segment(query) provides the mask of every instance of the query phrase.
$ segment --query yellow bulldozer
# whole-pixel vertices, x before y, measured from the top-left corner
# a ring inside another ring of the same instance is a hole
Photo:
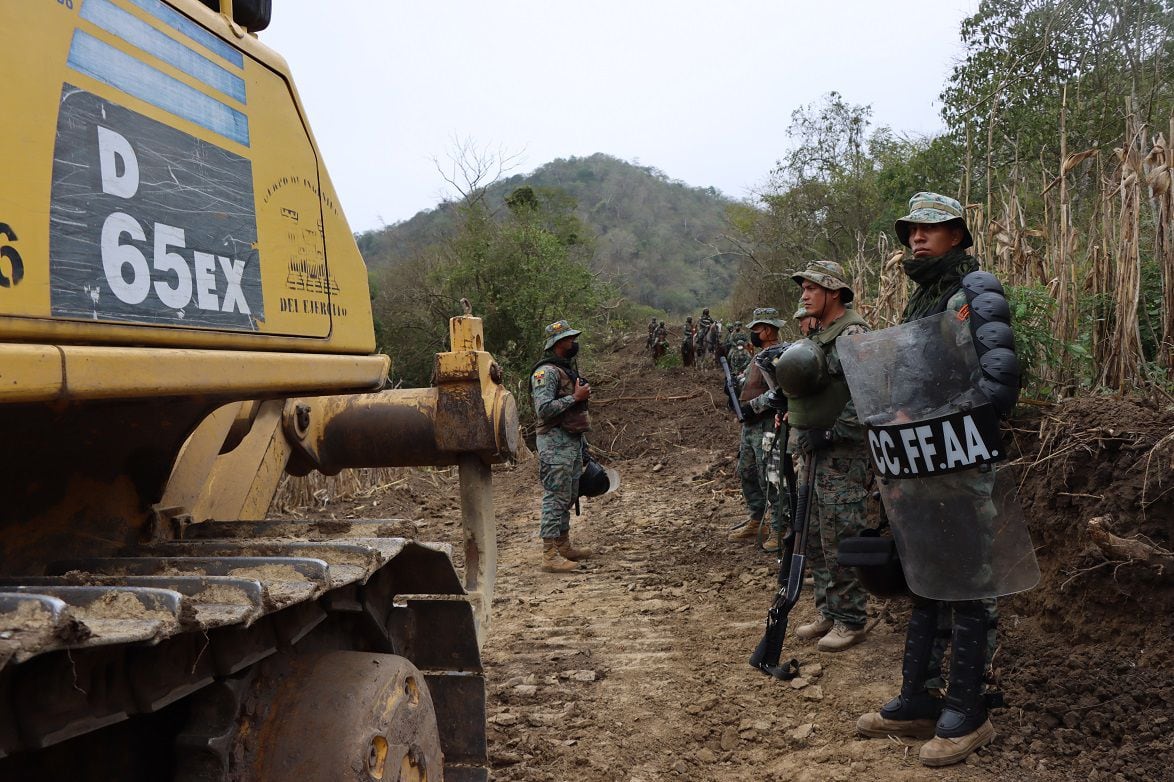
[[[376,353],[367,272],[322,162],[285,62],[255,34],[269,23],[269,0],[24,0],[3,3],[0,61],[8,88],[0,130],[0,407],[0,780],[486,780],[488,775],[481,645],[489,614],[496,562],[490,467],[513,457],[518,445],[516,406],[483,342],[480,319],[467,314],[450,320],[450,351],[437,354],[431,388],[385,390],[390,359]],[[365,466],[458,465],[461,497],[463,572],[454,567],[452,545],[411,540],[397,520],[295,521],[266,518],[281,477]]]

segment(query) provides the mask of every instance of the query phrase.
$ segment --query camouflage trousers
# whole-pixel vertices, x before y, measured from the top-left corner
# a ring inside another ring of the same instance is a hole
[[[570,530],[570,510],[574,505],[578,495],[579,480],[583,470],[583,434],[569,433],[558,426],[549,432],[538,434],[536,438],[539,462],[539,475],[544,491],[541,508],[540,536],[545,539],[557,538]]]
[[[770,520],[773,530],[778,531],[783,525],[783,519],[778,488],[770,483],[767,478],[768,457],[763,448],[763,434],[774,429],[773,415],[759,422],[743,424],[741,434],[737,469],[746,506],[751,518]],[[783,447],[781,443],[776,447]]]
[[[837,551],[841,539],[859,535],[866,526],[864,509],[867,457],[854,451],[845,454],[845,449],[833,448],[818,453],[807,524],[807,558],[814,579],[815,604],[822,616],[839,621],[853,628],[862,627],[866,621],[867,592],[860,583],[854,568],[840,567],[837,562]],[[801,477],[805,472],[804,462],[807,456],[800,454],[798,469]]]

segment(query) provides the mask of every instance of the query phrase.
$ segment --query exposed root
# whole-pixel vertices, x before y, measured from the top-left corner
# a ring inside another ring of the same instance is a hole
[[[1160,572],[1164,572],[1166,567],[1174,564],[1174,553],[1152,544],[1141,540],[1137,537],[1131,538],[1123,538],[1109,532],[1107,527],[1111,519],[1110,515],[1091,518],[1087,524],[1089,535],[1092,540],[1109,560],[1139,563],[1157,566]]]

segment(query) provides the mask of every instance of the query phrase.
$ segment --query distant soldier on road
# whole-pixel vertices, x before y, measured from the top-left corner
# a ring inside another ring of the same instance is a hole
[[[576,570],[577,562],[591,555],[590,550],[574,548],[570,541],[570,511],[579,495],[578,485],[584,466],[585,434],[590,428],[588,402],[591,392],[590,385],[578,373],[574,360],[580,349],[576,337],[582,332],[572,328],[567,320],[560,320],[545,327],[544,355],[531,371],[530,382],[533,404],[538,423],[537,444],[540,477],[544,491],[541,515],[540,534],[543,544],[543,571],[560,573]]]
[[[752,347],[749,334],[744,330],[740,321],[735,321],[727,339],[726,344],[728,360],[731,370],[735,373],[741,375],[749,365],[752,359]]]
[[[710,311],[709,308],[704,308],[698,323],[698,332],[705,335],[708,331],[709,327],[713,325],[715,321],[710,315]]]
[[[668,331],[663,320],[656,326],[651,338],[651,356],[654,367],[659,359],[667,353],[669,345],[668,338]]]
[[[698,349],[698,332],[697,327],[693,320],[692,316],[687,316],[683,328],[683,333],[681,347],[682,364],[686,366],[693,366],[695,357]]]
[[[654,333],[654,343],[663,343],[667,348],[668,340],[668,331],[664,321],[660,321]]]
[[[768,431],[773,432],[775,412],[768,402],[770,387],[757,364],[750,363],[739,399],[743,418],[738,463],[738,472],[749,516],[746,522],[735,529],[728,536],[729,540],[757,540],[764,520],[777,529],[781,524],[779,494],[767,479],[767,460],[763,447],[763,435]],[[761,348],[769,348],[777,343],[782,322],[775,307],[756,308],[749,326],[752,345]]]

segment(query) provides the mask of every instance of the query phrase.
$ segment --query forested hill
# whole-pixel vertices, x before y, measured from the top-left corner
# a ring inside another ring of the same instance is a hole
[[[694,187],[672,179],[656,168],[632,164],[601,153],[582,158],[557,159],[528,174],[502,179],[488,188],[487,195],[492,210],[502,212],[505,197],[522,185],[568,197],[575,214],[587,229],[591,268],[613,282],[628,300],[676,313],[687,312],[722,301],[728,294],[736,272],[736,259],[723,236],[728,233],[726,210],[735,202],[713,188]],[[359,246],[372,270],[407,262],[447,241],[457,231],[458,213],[455,203],[445,203],[388,228],[359,235]]]

